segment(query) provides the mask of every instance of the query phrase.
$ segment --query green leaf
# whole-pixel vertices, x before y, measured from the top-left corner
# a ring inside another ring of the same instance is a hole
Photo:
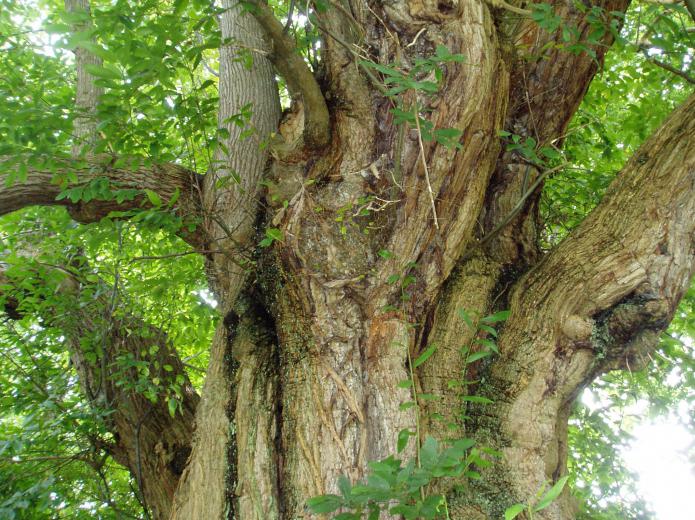
[[[459,316],[470,329],[473,329],[473,322],[469,314],[462,308],[461,308],[457,311]]]
[[[338,478],[338,488],[345,499],[349,498],[351,494],[352,486],[350,481],[345,475],[340,475]]]
[[[466,364],[471,364],[479,360],[487,357],[491,355],[489,351],[479,351],[470,355],[466,360]]]
[[[461,399],[463,401],[479,404],[491,404],[494,402],[493,401],[487,398],[480,396],[470,395],[466,395],[468,396],[462,396]]]
[[[380,72],[385,75],[389,76],[393,78],[403,78],[403,73],[394,67],[391,67],[377,63],[372,61],[364,60],[360,60],[360,64],[368,68],[374,69]]]
[[[342,498],[337,495],[330,495],[324,495],[311,498],[307,500],[307,505],[312,512],[317,514],[330,513],[338,509],[342,506]]]
[[[421,447],[420,451],[420,455],[421,463],[423,467],[431,467],[435,463],[438,458],[438,444],[437,440],[430,436],[427,436]]]
[[[510,314],[510,310],[504,310],[482,318],[482,321],[489,324],[503,321],[507,320]]]
[[[280,229],[274,228],[266,228],[265,233],[266,237],[272,240],[279,241],[283,240],[284,236],[282,231]]]
[[[106,49],[99,45],[91,41],[87,40],[82,40],[77,42],[77,46],[85,49],[91,53],[105,60],[112,60],[113,56]]]
[[[121,73],[116,69],[112,67],[108,66],[99,66],[91,64],[85,64],[85,70],[95,77],[106,79],[116,80],[120,80],[122,77]]]
[[[506,509],[504,519],[507,520],[512,520],[525,510],[526,506],[520,503],[517,503]]]
[[[177,400],[173,398],[169,398],[167,402],[168,407],[168,411],[171,417],[174,417],[178,405]]]
[[[436,345],[432,345],[426,349],[413,363],[413,369],[417,368],[425,362],[432,356],[436,349]]]
[[[549,491],[545,493],[545,494],[534,508],[533,510],[537,512],[548,507],[552,502],[558,498],[562,491],[569,477],[570,476],[564,476],[557,481]]]
[[[145,189],[144,191],[150,203],[155,207],[159,207],[163,204],[162,203],[161,199],[157,193],[152,190],[148,189]]]
[[[409,440],[410,436],[415,435],[408,429],[403,429],[398,433],[397,444],[397,452],[400,453],[405,449]]]

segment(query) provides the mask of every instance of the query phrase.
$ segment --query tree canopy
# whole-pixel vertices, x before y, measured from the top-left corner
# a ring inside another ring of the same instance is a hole
[[[220,44],[224,44],[218,21],[222,9],[213,2],[193,0],[91,2],[91,12],[64,9],[62,2],[0,0],[0,178],[10,196],[0,193],[0,263],[0,515],[4,518],[146,518],[139,476],[125,471],[109,421],[128,421],[138,446],[141,423],[113,407],[119,396],[127,392],[143,397],[137,406],[150,418],[156,415],[165,432],[177,417],[187,417],[189,430],[205,377],[214,330],[223,318],[206,279],[205,245],[196,241],[198,222],[194,213],[174,210],[186,205],[224,149],[229,130],[218,126]],[[636,1],[623,18],[575,2],[597,19],[592,33],[579,35],[555,16],[549,3],[524,6],[545,31],[562,33],[561,52],[591,53],[590,45],[614,30],[616,39],[564,136],[541,146],[531,137],[500,131],[502,146],[547,171],[539,209],[544,226],[540,241],[546,252],[562,241],[601,201],[611,181],[644,141],[692,94],[694,81],[695,25],[691,2]],[[604,374],[590,389],[601,406],[591,409],[580,399],[575,403],[570,421],[569,487],[581,503],[579,517],[599,519],[649,518],[649,509],[635,492],[634,479],[620,459],[620,449],[630,443],[630,431],[641,418],[624,417],[620,411],[636,402],[645,402],[650,416],[674,415],[695,434],[695,289],[689,290],[650,358],[624,370]],[[270,6],[307,65],[320,76],[322,65],[320,30],[313,18],[316,10],[335,8],[334,2],[297,3],[271,0]],[[76,105],[75,51],[79,49],[99,58],[86,67],[100,91],[95,113]],[[272,222],[256,222],[253,244],[232,260],[244,268],[258,261],[257,252],[285,238]],[[87,154],[75,154],[77,121],[86,118],[96,121],[96,140]],[[98,366],[114,334],[124,346],[132,336],[139,338],[138,348],[114,351],[109,366]],[[292,78],[277,76],[277,86],[287,114],[293,94]],[[279,209],[291,202],[281,188],[268,179],[262,182]],[[255,107],[245,105],[227,119],[244,130]],[[346,206],[341,220],[346,227],[361,215],[359,206]],[[120,170],[143,171],[136,183],[119,182]],[[240,182],[236,171],[217,179],[218,187]],[[97,368],[86,368],[70,354],[76,348]],[[235,58],[249,68],[253,62],[253,48]],[[167,464],[185,466],[190,447]],[[365,66],[374,75],[389,77],[389,68]],[[248,137],[256,147],[272,146],[250,131]],[[182,180],[163,194],[163,177]],[[510,10],[505,23],[517,23],[519,14]],[[452,136],[441,132],[430,137],[444,142]],[[39,173],[51,183],[30,184]],[[33,198],[37,203],[27,208],[21,197]],[[441,50],[440,59],[455,59]]]

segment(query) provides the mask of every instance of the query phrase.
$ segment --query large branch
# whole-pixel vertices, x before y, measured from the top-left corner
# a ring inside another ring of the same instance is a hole
[[[41,319],[43,326],[58,328],[66,339],[72,363],[78,373],[80,385],[87,401],[99,413],[113,410],[106,417],[106,425],[114,440],[96,447],[105,448],[118,462],[128,468],[139,488],[143,501],[157,520],[168,517],[175,489],[191,449],[195,409],[198,403],[198,397],[192,387],[177,353],[163,332],[131,314],[119,315],[111,309],[113,289],[100,282],[100,288],[89,287],[89,294],[103,294],[86,305],[80,294],[87,287],[79,277],[69,273],[72,269],[49,268],[45,281],[40,270],[25,268],[22,275],[30,280],[17,277],[16,273],[0,271],[0,297],[4,303],[2,310],[10,319],[20,319],[29,314]],[[128,366],[130,362],[146,362],[149,370],[146,380],[150,382],[159,377],[161,388],[176,384],[180,389],[180,400],[175,416],[171,415],[163,395],[158,395],[154,404],[142,393],[143,377],[136,369]],[[42,300],[46,289],[61,300],[73,304],[55,306]],[[89,361],[90,353],[96,356],[96,361]],[[89,344],[89,337],[98,344]],[[39,289],[35,295],[31,288]]]
[[[271,49],[256,19],[244,11],[237,0],[223,0],[222,5],[225,10],[219,18],[223,44],[220,49],[220,65],[218,126],[228,130],[229,136],[216,151],[214,167],[205,177],[203,183],[205,228],[217,248],[226,252],[212,257],[208,265],[211,287],[216,292],[223,316],[234,316],[231,310],[248,277],[249,266],[241,266],[234,259],[241,248],[253,245],[260,183],[268,157],[266,144],[271,133],[276,131],[280,114],[279,98],[273,68],[264,54]],[[196,414],[196,435],[190,460],[176,493],[176,505],[171,519],[220,518],[225,510],[225,494],[209,492],[227,484],[230,435],[234,431],[228,413],[232,404],[232,386],[230,364],[233,326],[222,322],[218,327],[211,349],[210,360],[200,405]],[[234,120],[245,106],[251,105],[253,111],[242,129]],[[239,54],[254,48],[253,63],[249,68],[239,58]],[[250,127],[256,133],[248,139],[243,136]],[[223,182],[231,177],[238,179],[237,183]]]
[[[501,358],[493,367],[490,387],[505,398],[495,404],[494,413],[502,422],[502,434],[509,442],[505,454],[511,482],[517,482],[519,494],[527,497],[546,480],[555,478],[565,472],[567,416],[571,403],[581,389],[602,371],[618,367],[639,368],[649,357],[689,285],[695,266],[695,93],[640,148],[611,185],[605,198],[575,231],[519,282],[511,297],[512,313],[500,341]]]
[[[539,146],[553,143],[559,146],[568,126],[614,39],[611,32],[607,31],[598,44],[589,46],[594,56],[587,51],[576,53],[566,51],[561,29],[549,34],[530,18],[523,18],[521,22],[512,24],[513,30],[507,27],[508,37],[513,38],[515,46],[509,57],[510,83],[509,106],[504,129],[518,135],[535,139]],[[538,256],[536,237],[536,208],[542,185],[527,197],[517,218],[508,219],[525,192],[541,172],[521,159],[518,152],[510,153],[503,150],[499,157],[487,194],[486,212],[483,218],[486,235],[505,223],[485,250],[489,256],[505,264],[511,264],[521,256],[526,263],[533,264]],[[561,17],[565,26],[575,28],[579,39],[585,41],[594,28],[585,14],[563,0],[551,1],[555,14]],[[630,0],[603,0],[596,5],[606,13],[625,12]]]
[[[304,110],[304,142],[308,147],[317,148],[325,146],[328,142],[330,135],[330,118],[326,102],[316,79],[296,47],[294,39],[289,36],[272,12],[269,6],[262,2],[253,3],[252,13],[272,42],[273,48],[269,58],[280,74],[285,78],[290,92],[293,97],[301,96]]]
[[[0,215],[35,205],[64,205],[76,221],[84,223],[97,221],[114,211],[124,211],[153,206],[144,191],[151,190],[166,204],[178,193],[175,209],[181,215],[195,221],[201,219],[198,186],[198,176],[193,172],[175,164],[167,164],[148,167],[139,166],[134,168],[114,167],[115,160],[108,156],[88,156],[82,159],[53,159],[50,166],[40,167],[28,167],[25,181],[16,181],[9,185],[5,182],[9,169],[14,167],[17,157],[0,157]],[[114,199],[82,201],[72,202],[68,197],[58,200],[59,195],[63,190],[55,179],[74,173],[78,182],[67,187],[86,186],[100,178],[108,179],[111,192],[125,189],[138,191],[134,199],[118,202]],[[202,236],[191,233],[182,235],[194,247],[202,246]]]
[[[567,51],[562,29],[549,34],[530,18],[523,19],[518,29],[513,35],[515,48],[513,56],[509,111],[506,127],[510,132],[532,136],[540,143],[546,144],[562,135],[583,98],[593,77],[599,68],[614,39],[609,29],[597,44],[587,44],[588,37],[596,29],[586,15],[564,0],[553,0],[552,4],[555,14],[561,18],[564,26],[575,29],[578,40],[586,45],[588,49],[578,54]],[[611,13],[624,13],[631,0],[602,0],[592,5],[600,8],[606,17],[605,24],[613,20]]]

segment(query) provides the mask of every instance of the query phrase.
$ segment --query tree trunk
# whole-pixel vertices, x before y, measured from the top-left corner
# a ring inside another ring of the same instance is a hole
[[[317,149],[307,139],[306,92],[295,93],[296,107],[279,126],[284,142],[273,156],[264,226],[282,229],[282,238],[260,257],[256,279],[246,296],[255,302],[227,315],[226,325],[238,324],[216,341],[231,343],[231,356],[223,364],[234,389],[227,410],[233,412],[233,432],[227,439],[226,518],[308,518],[306,498],[337,491],[338,476],[345,475],[354,481],[367,475],[367,462],[395,454],[398,431],[416,428],[416,412],[422,417],[422,435],[442,431],[426,419],[436,414],[482,444],[503,451],[505,458],[465,495],[451,496],[452,518],[500,518],[509,504],[529,501],[546,482],[553,482],[565,472],[567,415],[573,398],[597,374],[645,351],[669,320],[692,271],[692,228],[676,224],[659,260],[650,257],[659,241],[656,227],[638,248],[625,249],[632,237],[648,234],[643,215],[659,211],[660,221],[679,222],[692,210],[692,192],[685,189],[661,209],[649,192],[666,188],[654,179],[667,172],[692,185],[693,146],[684,128],[695,111],[688,103],[639,156],[674,156],[673,170],[651,163],[628,165],[613,189],[620,203],[610,197],[592,214],[590,240],[579,231],[545,259],[537,246],[537,200],[544,173],[523,163],[518,155],[501,151],[497,131],[505,129],[547,144],[561,137],[598,67],[593,58],[554,50],[544,59],[522,61],[517,49],[525,42],[527,54],[539,53],[558,36],[545,33],[530,21],[508,24],[505,12],[492,10],[484,2],[392,2],[377,7],[352,1],[349,11],[334,9],[317,16],[324,37],[322,85],[330,110],[330,144]],[[409,68],[417,59],[431,56],[437,44],[466,56],[464,63],[447,63],[439,92],[434,98],[410,91],[404,95],[401,108],[415,110],[436,129],[453,127],[462,131],[459,149],[420,139],[416,124],[401,132],[390,111],[394,104],[356,64],[350,46],[357,43],[375,62]],[[513,315],[500,340],[501,357],[490,366],[477,366],[478,392],[496,401],[491,407],[471,406],[464,422],[460,397],[447,383],[468,378],[459,348],[475,335],[456,320],[461,307],[478,318],[509,305]],[[415,373],[419,389],[442,397],[420,410],[400,407],[413,397],[397,384],[408,378],[408,361],[434,343],[437,353]],[[560,1],[557,12],[584,35],[590,28],[582,13]],[[194,519],[220,517],[220,507],[202,503],[192,510],[190,498],[179,506]],[[540,515],[544,518],[573,518],[568,494]],[[608,207],[632,200],[640,188],[650,207],[632,203],[630,212],[617,220]],[[587,302],[567,296],[581,289],[593,265],[597,283],[584,287]],[[649,278],[650,265],[663,265],[667,257],[680,267]],[[284,45],[262,13],[258,18],[277,49]],[[602,2],[605,12],[625,10],[627,1]],[[202,494],[211,484],[206,479],[188,484]],[[595,46],[599,61],[606,47]]]
[[[319,518],[306,511],[307,498],[336,491],[341,474],[354,481],[366,477],[369,462],[395,454],[399,430],[446,439],[451,429],[503,454],[480,480],[454,492],[453,482],[438,484],[437,491],[448,495],[451,518],[497,519],[514,502],[530,502],[544,483],[553,483],[566,472],[567,420],[572,400],[600,372],[643,364],[688,285],[694,266],[695,97],[691,97],[639,150],[613,183],[606,198],[566,240],[546,255],[539,247],[538,200],[547,171],[504,149],[498,133],[505,130],[543,145],[558,144],[613,39],[610,30],[589,54],[562,51],[560,32],[550,34],[502,1],[391,0],[383,3],[352,0],[316,14],[322,37],[321,73],[312,74],[264,4],[250,6],[251,15],[229,0],[221,17],[222,37],[233,39],[221,48],[219,124],[231,132],[204,181],[183,192],[179,209],[201,218],[201,231],[184,239],[205,250],[210,284],[219,299],[223,317],[214,338],[189,461],[177,488],[171,519],[274,519]],[[481,318],[504,308],[512,311],[499,339],[500,355],[491,360],[468,364],[460,348],[475,344]],[[442,63],[437,93],[411,87],[398,95],[388,95],[378,73],[391,66],[416,83],[438,79],[433,70],[411,72],[443,48],[466,59]],[[583,38],[593,29],[589,20],[571,1],[552,1],[556,13]],[[416,390],[440,398],[402,407],[414,397],[400,382],[411,378],[412,360],[434,345],[434,354],[414,372]],[[271,62],[284,77],[294,103],[280,123],[276,85]],[[244,140],[230,118],[252,102],[254,138]],[[537,517],[562,520],[575,517],[568,492]],[[155,171],[164,181],[153,190],[171,194],[187,173],[171,166]],[[629,0],[601,0],[602,13],[625,12]],[[493,405],[463,403],[463,394],[472,392],[495,401]],[[460,131],[454,142],[426,137],[447,128]],[[234,57],[245,49],[254,51],[253,68],[246,68]],[[254,248],[270,228],[269,248]],[[19,207],[0,195],[3,212]],[[48,203],[44,194],[29,186],[38,203]],[[458,318],[462,308],[474,319],[471,325]],[[258,191],[266,167],[266,193]],[[411,123],[398,122],[394,107]],[[239,184],[224,182],[238,173]],[[112,209],[93,205],[95,214]],[[362,63],[367,57],[382,69]]]

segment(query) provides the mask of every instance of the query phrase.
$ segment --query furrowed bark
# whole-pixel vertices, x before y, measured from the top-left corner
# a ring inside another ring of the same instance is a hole
[[[21,319],[26,315],[40,315],[43,325],[58,328],[65,337],[70,353],[70,357],[86,399],[96,411],[112,411],[105,418],[106,428],[113,436],[113,442],[100,442],[96,449],[104,449],[119,463],[128,469],[137,484],[141,500],[155,519],[168,519],[175,489],[191,449],[194,414],[198,400],[176,351],[163,332],[131,314],[109,314],[110,301],[104,295],[87,305],[78,305],[81,291],[87,288],[97,294],[108,294],[112,291],[104,286],[99,291],[69,273],[70,269],[62,270],[51,268],[51,275],[44,280],[44,273],[37,271],[29,279],[17,278],[17,272],[0,272],[5,315],[13,319]],[[162,394],[153,404],[140,390],[142,376],[133,368],[128,367],[128,362],[147,362],[149,369],[147,380],[159,377],[162,387],[175,384],[181,389],[176,413],[172,416]],[[68,312],[45,305],[35,306],[47,291],[71,302]],[[91,338],[99,344],[85,347],[85,338]],[[23,269],[20,276],[27,277],[28,273]]]
[[[523,208],[486,246],[476,250],[477,242],[470,242],[466,249],[466,256],[471,252],[472,258],[463,258],[449,280],[432,314],[431,332],[422,339],[438,347],[431,361],[418,372],[424,392],[445,396],[442,400],[426,403],[423,416],[442,415],[442,424],[455,425],[463,432],[462,405],[456,404],[458,392],[471,392],[476,388],[459,387],[459,391],[448,389],[451,382],[477,379],[466,375],[465,357],[461,355],[461,347],[471,346],[477,332],[466,325],[457,313],[462,308],[474,319],[474,328],[478,326],[475,320],[499,310],[492,305],[504,305],[510,287],[523,272],[537,263],[541,257],[538,245],[539,225],[537,203],[542,189],[538,188],[527,200]],[[575,54],[555,49],[562,35],[544,32],[531,19],[514,17],[507,22],[507,14],[501,13],[502,45],[510,74],[509,101],[504,130],[526,137],[533,137],[539,143],[560,143],[561,139],[613,40],[612,35],[607,34],[601,43],[593,48],[596,53],[595,59],[587,53]],[[518,154],[502,150],[489,183],[484,208],[479,218],[482,224],[478,239],[488,236],[500,223],[505,221],[540,173],[539,168],[523,161]],[[586,35],[590,28],[584,15],[563,2],[553,4],[564,23],[577,28],[580,35]],[[630,2],[610,0],[599,4],[606,11],[624,11]],[[538,56],[533,61],[523,56]],[[508,47],[510,38],[515,47]]]
[[[104,92],[104,88],[97,86],[94,82],[94,78],[87,70],[87,65],[102,66],[102,60],[84,48],[78,46],[75,50],[76,82],[76,90],[75,111],[77,115],[73,121],[73,136],[72,155],[75,157],[91,151],[98,140],[96,109],[99,98]],[[65,0],[65,8],[67,12],[84,14],[85,19],[80,23],[74,24],[73,29],[74,33],[89,32],[94,29],[90,14],[90,0]]]
[[[269,46],[257,21],[235,0],[226,0],[221,5],[226,9],[219,18],[223,42],[220,52],[219,108],[218,125],[228,130],[230,136],[216,151],[213,167],[204,178],[203,189],[204,225],[210,246],[224,251],[208,259],[207,269],[211,287],[220,301],[221,312],[225,318],[216,331],[212,346],[209,365],[196,420],[196,430],[192,455],[178,489],[171,519],[207,518],[216,519],[233,514],[228,497],[237,488],[236,449],[233,434],[235,427],[227,413],[233,405],[232,388],[234,373],[230,364],[234,350],[236,313],[233,309],[238,296],[245,284],[250,266],[238,260],[247,248],[253,248],[254,228],[258,206],[259,183],[266,165],[268,140],[277,127],[280,112],[278,95],[272,66],[265,56]],[[252,113],[241,128],[233,121],[248,105]],[[239,58],[242,52],[252,52],[253,64],[249,70]],[[252,137],[243,137],[242,132],[253,129]],[[210,493],[210,489],[232,491]]]
[[[224,318],[215,335],[203,399],[198,409],[194,452],[177,492],[171,518],[314,518],[304,510],[307,497],[336,491],[338,476],[365,477],[368,461],[392,455],[399,429],[415,429],[416,411],[399,408],[413,397],[397,384],[408,377],[407,362],[433,343],[438,351],[417,373],[418,389],[442,396],[419,413],[425,431],[443,432],[433,412],[471,437],[506,454],[484,481],[450,502],[452,518],[500,518],[511,502],[532,500],[542,483],[556,479],[564,471],[566,415],[573,397],[599,371],[638,362],[670,318],[692,268],[692,156],[692,127],[681,109],[664,131],[645,145],[644,161],[628,164],[615,190],[580,230],[543,260],[537,244],[537,193],[523,192],[541,174],[516,154],[504,152],[497,133],[501,128],[543,144],[558,144],[613,38],[609,34],[596,49],[597,59],[558,50],[561,34],[547,34],[525,17],[508,20],[510,3],[494,1],[397,0],[381,4],[356,0],[318,12],[315,23],[323,35],[321,90],[274,19],[248,15],[234,2],[226,2],[220,25],[226,42],[221,49],[219,125],[231,131],[202,187],[204,249],[223,251],[208,258],[207,269]],[[431,57],[439,44],[466,56],[466,62],[445,64],[441,89],[434,97],[410,90],[397,100],[421,119],[414,129],[393,123],[393,104],[355,62],[366,57],[408,73],[416,59]],[[491,365],[477,365],[467,374],[459,348],[471,344],[478,335],[456,316],[460,307],[477,319],[511,304],[513,313],[500,342],[502,356]],[[274,147],[268,179],[273,191],[259,217],[258,184],[268,155],[258,147],[277,126],[278,112],[273,73],[265,56],[273,44],[280,70],[303,99],[306,110],[284,119],[279,130],[286,144]],[[273,247],[259,255],[257,275],[252,281],[239,257],[254,248],[257,223],[280,230]],[[485,383],[468,391],[487,394],[497,402],[489,409],[471,407],[464,423],[459,391],[450,389],[450,381],[478,380],[485,375]],[[461,149],[424,140],[419,125],[461,130]],[[591,27],[572,2],[554,1],[556,12],[586,36]],[[498,227],[523,197],[527,204],[492,241],[476,249],[476,241]],[[656,154],[676,157],[662,162],[685,188],[666,193]],[[234,121],[247,103],[253,103],[251,120],[245,122],[257,132],[245,140]],[[542,514],[562,520],[573,517],[569,501],[565,498]],[[625,10],[626,0],[600,1],[605,12]],[[255,56],[251,72],[235,59],[241,51]],[[633,209],[617,217],[605,209],[631,204]],[[328,124],[323,108],[330,107],[331,134],[313,131]],[[295,60],[283,73],[280,57]],[[324,148],[310,144],[330,136]],[[661,220],[663,229],[646,225]],[[639,200],[626,195],[633,188]]]
[[[541,263],[518,283],[511,296],[512,314],[500,339],[501,359],[494,364],[485,392],[497,402],[480,417],[478,426],[502,449],[505,456],[500,471],[516,497],[529,497],[547,481],[553,481],[564,473],[566,461],[566,420],[569,407],[576,396],[592,379],[605,370],[642,367],[671,318],[692,277],[695,265],[695,96],[691,96],[640,148],[611,185],[605,198],[586,220]],[[569,495],[565,496],[541,514],[541,518],[569,518],[573,514]]]

